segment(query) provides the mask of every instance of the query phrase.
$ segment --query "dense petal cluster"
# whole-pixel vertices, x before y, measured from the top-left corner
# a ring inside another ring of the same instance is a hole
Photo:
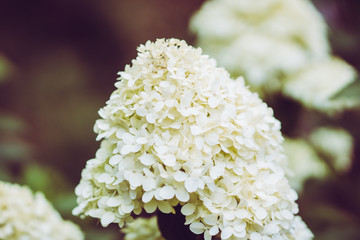
[[[190,23],[190,28],[197,36],[198,45],[208,54],[213,57],[234,76],[244,76],[251,87],[261,93],[279,91],[285,76],[295,72],[306,64],[328,56],[329,48],[326,31],[326,25],[322,17],[309,0],[208,0],[193,17]]]
[[[2,182],[0,182],[0,239],[13,240],[25,239],[28,240],[47,240],[51,239],[58,240],[83,240],[84,236],[78,226],[69,221],[64,221],[61,217],[41,193],[33,194],[30,189],[24,186]]]
[[[158,227],[157,220],[156,216],[154,216],[150,218],[138,218],[133,221],[134,222],[128,223],[121,231],[126,234],[125,235],[124,239],[127,240],[165,240],[161,235],[161,233]]]
[[[285,138],[284,145],[283,143],[285,153],[288,157],[288,167],[290,171],[289,178],[290,184],[297,192],[301,192],[305,181],[310,178],[324,178],[328,174],[329,170],[326,164],[323,159],[318,156],[317,152],[312,145],[303,139],[297,139]]]
[[[353,139],[349,132],[344,129],[338,128],[325,127],[321,127],[315,131],[310,135],[310,142],[321,155],[327,158],[328,161],[330,161],[336,171],[340,172],[344,172],[350,169],[351,165],[354,146]]]
[[[73,210],[74,214],[99,218],[103,226],[116,222],[122,227],[124,223],[132,221],[131,213],[140,214],[143,208],[148,213],[153,213],[158,209],[165,213],[174,213],[174,206],[181,204],[181,213],[186,216],[186,223],[195,234],[204,233],[205,240],[217,235],[222,239],[295,239],[291,234],[296,227],[294,223],[294,215],[298,212],[296,192],[290,188],[281,166],[285,158],[281,144],[283,140],[280,131],[280,123],[273,116],[273,111],[256,94],[249,91],[241,77],[234,81],[224,69],[216,67],[216,61],[203,54],[201,49],[196,49],[177,39],[160,39],[155,42],[148,42],[138,48],[138,57],[120,73],[120,78],[106,106],[98,112],[102,118],[96,122],[94,129],[102,143],[94,158],[88,161],[82,173],[82,178],[75,191],[78,197],[78,207]]]
[[[332,99],[337,93],[355,80],[357,75],[355,70],[345,62],[337,58],[329,58],[318,62],[310,64],[291,76],[290,75],[283,90],[284,94],[297,100],[306,106],[306,107],[313,108],[331,113],[331,112],[345,108],[351,107],[357,103],[350,99]]]

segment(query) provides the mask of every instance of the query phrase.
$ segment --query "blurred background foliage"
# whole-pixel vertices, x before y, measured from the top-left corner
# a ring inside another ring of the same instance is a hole
[[[103,230],[97,221],[90,219],[82,220],[71,216],[71,210],[76,204],[73,191],[80,179],[80,173],[86,161],[94,156],[99,145],[92,130],[93,124],[98,117],[97,112],[105,103],[113,90],[117,72],[123,69],[136,55],[136,47],[148,40],[165,37],[173,37],[186,40],[190,44],[194,44],[194,36],[188,32],[188,19],[203,4],[202,0],[185,0],[181,1],[169,0],[107,0],[103,1],[39,0],[30,1],[20,0],[0,0],[0,180],[29,185],[34,191],[42,191],[66,219],[70,219],[80,225],[86,234],[86,239],[96,239],[113,240],[123,238],[116,225]],[[284,131],[292,127],[294,121],[303,121],[303,128],[296,131],[305,131],[310,122],[324,125],[331,124],[343,127],[351,133],[355,140],[355,148],[352,167],[346,173],[334,175],[324,180],[309,179],[299,199],[301,214],[315,235],[315,239],[360,239],[360,109],[348,110],[331,119],[313,113],[302,116],[295,116],[291,114],[296,103],[283,103],[275,108],[275,114],[282,122]],[[360,67],[360,2],[356,0],[314,0],[315,4],[329,25],[329,35],[334,53],[347,61],[359,71]],[[359,81],[340,93],[339,97],[360,97]]]

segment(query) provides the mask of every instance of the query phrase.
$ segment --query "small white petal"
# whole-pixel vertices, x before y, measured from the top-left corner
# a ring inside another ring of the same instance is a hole
[[[106,227],[115,220],[115,215],[111,212],[106,212],[106,213],[102,215],[100,221],[102,226],[105,227]]]
[[[107,205],[110,207],[115,207],[119,206],[122,202],[122,201],[121,197],[117,196],[115,197],[110,197],[107,202]]]
[[[103,173],[101,174],[96,178],[98,182],[102,183],[106,183],[109,184],[113,182],[115,178],[112,176],[111,176],[107,173]]]
[[[176,181],[178,182],[182,182],[186,180],[188,176],[187,175],[186,173],[181,171],[177,171],[173,176]]]
[[[276,225],[278,224],[272,223],[268,223],[270,224],[266,224],[266,227],[265,225],[263,232],[264,230],[264,233],[268,235],[272,235],[277,234],[280,230],[280,228]]]
[[[204,146],[204,138],[199,136],[195,138],[195,146],[196,146],[198,150],[202,150]]]
[[[262,237],[260,233],[254,232],[250,234],[250,240],[262,240]]]
[[[160,145],[162,146],[159,146],[155,148],[157,152],[159,155],[163,155],[167,153],[168,151],[168,147],[164,145]]]
[[[212,225],[212,226],[216,224],[218,220],[218,216],[214,215],[208,215],[206,216],[205,216],[203,220],[206,224],[211,225]]]
[[[202,133],[202,129],[198,126],[193,125],[193,126],[190,127],[191,133],[194,135],[198,135]]]
[[[137,109],[136,110],[136,114],[142,117],[146,115],[148,112],[146,108],[145,107],[141,107]]]
[[[233,234],[233,228],[229,226],[230,227],[227,227],[221,231],[221,239],[226,239],[230,238]]]
[[[209,234],[212,236],[214,236],[218,234],[219,233],[219,229],[218,226],[214,226],[210,228],[212,229],[209,230]]]
[[[123,158],[122,156],[117,154],[117,155],[112,156],[109,160],[109,164],[113,166],[114,166],[120,162]]]
[[[152,190],[156,188],[156,183],[155,179],[151,178],[145,178],[144,182],[142,184],[144,191],[148,191]]]
[[[196,208],[194,204],[188,203],[189,204],[185,204],[181,209],[181,213],[186,216],[193,214],[195,212]]]
[[[197,181],[192,178],[187,178],[185,181],[185,186],[186,190],[190,193],[195,192],[198,188],[198,186]]]
[[[165,186],[161,188],[159,192],[160,196],[164,199],[172,199],[174,197],[175,193],[175,191],[173,187],[169,186]]]
[[[167,154],[163,156],[162,155],[161,159],[166,166],[172,167],[176,165],[176,159],[175,155],[171,154]]]
[[[124,204],[120,206],[121,210],[125,213],[130,213],[132,212],[134,208],[134,204]]]
[[[257,218],[261,220],[267,217],[267,213],[265,209],[263,208],[258,208],[257,210],[256,208],[255,214]]]
[[[179,188],[181,189],[177,189],[175,195],[178,200],[182,202],[186,202],[190,199],[190,195],[189,194],[184,188]]]
[[[200,222],[195,222],[190,224],[190,229],[193,233],[198,234],[200,234],[204,232],[205,228],[205,226]]]
[[[129,174],[129,178],[128,180],[131,186],[136,188],[137,187],[141,186],[143,181],[143,176],[141,174],[131,173]]]
[[[141,144],[146,144],[148,141],[148,139],[144,137],[140,137],[136,139],[136,143]]]
[[[289,210],[285,209],[284,210],[280,210],[282,211],[280,212],[283,217],[288,220],[290,220],[294,218],[294,216]]]
[[[230,210],[230,211],[228,210],[226,211],[224,211],[223,214],[224,219],[230,221],[234,219],[235,217],[235,212]]]
[[[141,163],[147,166],[149,166],[155,163],[156,161],[156,159],[154,155],[152,154],[144,154],[140,156],[139,159]]]
[[[219,142],[219,135],[215,133],[210,133],[212,134],[207,134],[205,137],[205,141],[209,146],[213,146],[218,144]]]
[[[215,97],[210,97],[208,101],[209,106],[212,108],[214,108],[218,106],[219,102],[219,100]]]
[[[234,226],[234,230],[238,232],[243,232],[245,230],[246,226],[246,222],[244,221],[241,222],[241,223]]]
[[[209,232],[209,231],[206,230],[204,233],[204,240],[211,240],[212,238],[212,237]]]
[[[146,120],[151,124],[155,123],[156,119],[154,115],[150,113],[151,114],[147,114],[146,116]]]

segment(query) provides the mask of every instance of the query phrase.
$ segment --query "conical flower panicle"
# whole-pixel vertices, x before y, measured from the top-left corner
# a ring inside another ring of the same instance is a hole
[[[98,112],[102,118],[96,122],[94,129],[102,143],[94,158],[88,161],[82,173],[82,179],[76,189],[79,205],[74,210],[73,214],[99,218],[104,227],[112,223],[118,223],[120,227],[133,220],[131,213],[140,214],[143,209],[148,213],[152,213],[158,210],[164,213],[175,213],[174,206],[181,204],[181,213],[186,216],[186,223],[195,234],[202,234],[207,240],[216,235],[223,239],[243,239],[260,237],[276,239],[311,239],[293,236],[294,229],[299,229],[294,221],[298,208],[295,202],[297,195],[289,186],[281,165],[285,161],[281,145],[283,139],[280,132],[280,122],[273,117],[273,112],[256,94],[249,91],[242,78],[233,81],[224,69],[216,67],[216,62],[196,49],[177,39],[160,39],[155,42],[148,42],[138,48],[138,57],[120,73],[119,81],[115,83],[116,88],[106,105]]]

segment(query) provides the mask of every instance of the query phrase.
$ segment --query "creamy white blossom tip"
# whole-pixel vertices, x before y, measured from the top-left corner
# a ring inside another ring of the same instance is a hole
[[[42,193],[33,194],[29,188],[25,186],[21,186],[16,184],[12,184],[0,181],[0,239],[13,240],[47,240],[51,239],[56,240],[83,240],[84,236],[79,227],[71,222],[63,220],[60,215],[51,205],[47,200]]]
[[[82,178],[75,191],[78,197],[78,205],[74,210],[74,214],[99,218],[103,227],[113,222],[121,226],[134,220],[131,213],[140,214],[144,209],[148,214],[158,210],[164,213],[175,213],[174,206],[181,205],[181,214],[186,215],[186,223],[192,232],[204,235],[204,239],[211,239],[213,235],[225,239],[245,239],[255,235],[265,239],[301,239],[291,235],[295,227],[294,216],[298,212],[296,192],[290,188],[281,166],[285,158],[281,144],[283,140],[280,131],[280,122],[273,117],[273,111],[256,94],[249,91],[242,78],[233,81],[224,69],[216,67],[216,61],[203,54],[201,49],[192,47],[177,39],[160,39],[154,42],[148,42],[138,48],[138,55],[131,65],[127,65],[115,85],[116,89],[104,107],[99,112],[102,119],[97,120],[94,128],[102,143],[94,158],[88,161],[82,173]]]

